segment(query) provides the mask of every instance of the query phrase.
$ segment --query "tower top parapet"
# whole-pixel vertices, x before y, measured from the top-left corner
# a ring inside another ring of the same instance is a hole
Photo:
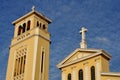
[[[52,21],[41,13],[36,10],[35,11],[35,6],[32,6],[32,11],[29,12],[16,20],[11,23],[14,25],[20,21],[34,14],[40,17],[46,21],[46,22],[51,23]]]

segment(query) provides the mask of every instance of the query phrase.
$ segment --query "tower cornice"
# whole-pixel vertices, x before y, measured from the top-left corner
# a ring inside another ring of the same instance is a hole
[[[22,42],[32,37],[36,36],[41,37],[45,40],[49,41],[51,43],[50,37],[50,33],[48,32],[43,31],[39,29],[39,27],[35,28],[34,28],[29,31],[25,33],[23,33],[23,34],[13,38],[12,41],[11,46],[10,44],[10,48],[20,43],[21,42]],[[44,34],[47,34],[47,36],[44,36]]]
[[[40,17],[46,21],[50,24],[52,21],[48,18],[42,14],[35,10],[33,10],[23,16],[12,22],[13,26],[14,25],[20,21],[26,18],[27,17],[32,16],[30,15],[34,14]]]

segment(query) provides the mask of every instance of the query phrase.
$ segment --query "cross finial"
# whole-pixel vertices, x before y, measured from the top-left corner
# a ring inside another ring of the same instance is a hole
[[[32,9],[33,12],[35,10],[35,6],[33,6]]]
[[[80,45],[81,48],[87,48],[86,40],[85,36],[85,32],[87,32],[87,29],[84,27],[83,26],[81,30],[80,31],[81,36],[82,34],[82,39]]]

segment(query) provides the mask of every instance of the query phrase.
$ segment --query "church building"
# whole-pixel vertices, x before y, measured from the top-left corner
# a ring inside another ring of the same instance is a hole
[[[42,14],[35,10],[35,7],[33,6],[31,11],[13,22],[14,28],[14,35],[11,42],[10,49],[9,57],[8,61],[8,65],[6,75],[6,80],[49,80],[49,63],[50,49],[50,45],[51,41],[50,38],[50,34],[48,30],[48,26],[51,22],[51,20]],[[112,72],[110,72],[109,67],[109,60],[111,59],[111,55],[105,51],[100,49],[91,49],[87,48],[86,38],[85,37],[85,33],[87,30],[87,29],[83,27],[80,32],[82,35],[82,39],[80,44],[80,48],[78,48],[75,50],[73,52],[57,65],[57,66],[62,72],[62,80],[120,80],[120,73]]]
[[[57,66],[61,71],[62,80],[120,80],[120,73],[112,72],[110,72],[109,67],[109,60],[111,59],[111,55],[104,50],[98,49],[93,49],[87,48],[86,38],[85,37],[85,33],[87,30],[87,29],[83,27],[80,32],[82,36],[82,39],[80,44],[80,48],[78,48],[68,55],[64,60],[60,62]]]
[[[48,31],[48,24],[52,23],[51,22],[51,20],[46,17],[37,11],[36,12],[34,5],[31,11],[25,15],[21,17],[13,22],[14,28],[14,35],[12,41],[11,40],[10,50],[8,62],[8,64],[6,76],[6,80],[48,80],[49,68],[49,64],[50,46],[50,33]]]

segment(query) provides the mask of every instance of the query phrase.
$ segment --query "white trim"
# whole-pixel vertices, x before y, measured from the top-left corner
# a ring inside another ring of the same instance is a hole
[[[92,51],[93,53],[93,50],[95,54],[97,50],[95,51],[96,50],[86,49],[82,49],[78,48],[71,53],[70,54],[70,55],[66,57],[63,61],[62,61],[57,65],[60,65],[64,63],[75,54],[75,53],[79,51],[84,52],[91,52]]]
[[[101,73],[102,76],[119,76],[120,78],[120,73],[110,72],[106,73]]]
[[[40,58],[40,75],[39,80],[43,80],[40,78],[42,78],[41,71],[41,65],[42,53],[43,47],[41,47]]]
[[[34,80],[35,75],[35,71],[36,63],[37,51],[38,39],[40,37],[36,36],[33,38],[35,38],[34,43],[34,51],[33,64],[33,69],[32,74],[33,72],[32,76],[32,80]],[[40,29],[36,28],[36,34],[39,34],[39,31],[38,30]]]
[[[85,72],[84,74],[85,76],[84,75],[85,80],[88,80],[89,79],[88,72],[88,66],[86,64],[85,68]]]
[[[29,49],[28,51],[28,46],[24,47],[27,49],[26,54],[24,54],[24,57],[26,55],[26,62],[25,60],[26,64],[25,62],[24,74],[24,80],[26,80],[26,76],[25,73],[27,69],[26,68],[27,63],[28,59],[27,58],[28,53]]]
[[[59,68],[61,68],[72,64],[75,63],[85,60],[91,58],[95,56],[102,55],[102,54],[108,58],[110,59],[112,57],[106,54],[107,53],[100,52],[96,52],[96,53],[86,56],[76,60],[72,61],[69,63],[64,64],[64,62],[62,62],[56,66]]]
[[[42,45],[41,49],[41,53],[40,62],[40,78],[39,79],[41,80],[45,78],[45,59],[46,61],[45,55],[46,57],[45,53],[45,49]],[[43,57],[44,61],[43,59],[43,75],[41,72],[41,68],[42,64],[41,66],[42,56],[42,52],[44,52]]]
[[[44,47],[44,56],[43,60],[44,58],[43,63],[43,75],[44,79],[43,80],[45,79],[45,71],[46,73],[45,69],[46,65],[45,67],[46,58],[46,54],[45,49]]]
[[[43,38],[48,41],[50,42],[52,41],[48,38],[40,34],[32,34],[34,35],[29,35],[29,36],[21,40],[16,42],[16,43],[13,44],[13,42],[10,46],[10,48],[20,43],[21,42],[34,36],[38,36]],[[38,27],[37,26],[37,28],[38,28]],[[26,34],[27,34],[27,33],[26,32]]]
[[[97,80],[100,80],[100,63],[98,61],[96,64],[96,74],[97,76],[96,75]]]
[[[76,80],[76,71],[73,67],[72,72],[72,80]]]
[[[14,59],[12,72],[12,79],[11,80],[15,79],[14,78],[14,72],[15,68],[16,56],[16,51],[15,49],[14,55]]]
[[[87,59],[98,55],[102,54],[108,58],[109,59],[111,59],[111,55],[104,51],[105,50],[93,49],[81,49],[79,48],[74,51],[62,61],[56,66],[59,68],[63,68],[61,67],[67,66],[74,63]],[[69,63],[64,64],[67,60],[71,58],[76,52],[79,52],[77,51],[83,52],[87,52],[91,53],[91,55],[86,56],[76,60]],[[92,54],[92,53],[93,53],[94,54]]]
[[[62,80],[65,80],[66,76],[64,72],[62,72]]]

